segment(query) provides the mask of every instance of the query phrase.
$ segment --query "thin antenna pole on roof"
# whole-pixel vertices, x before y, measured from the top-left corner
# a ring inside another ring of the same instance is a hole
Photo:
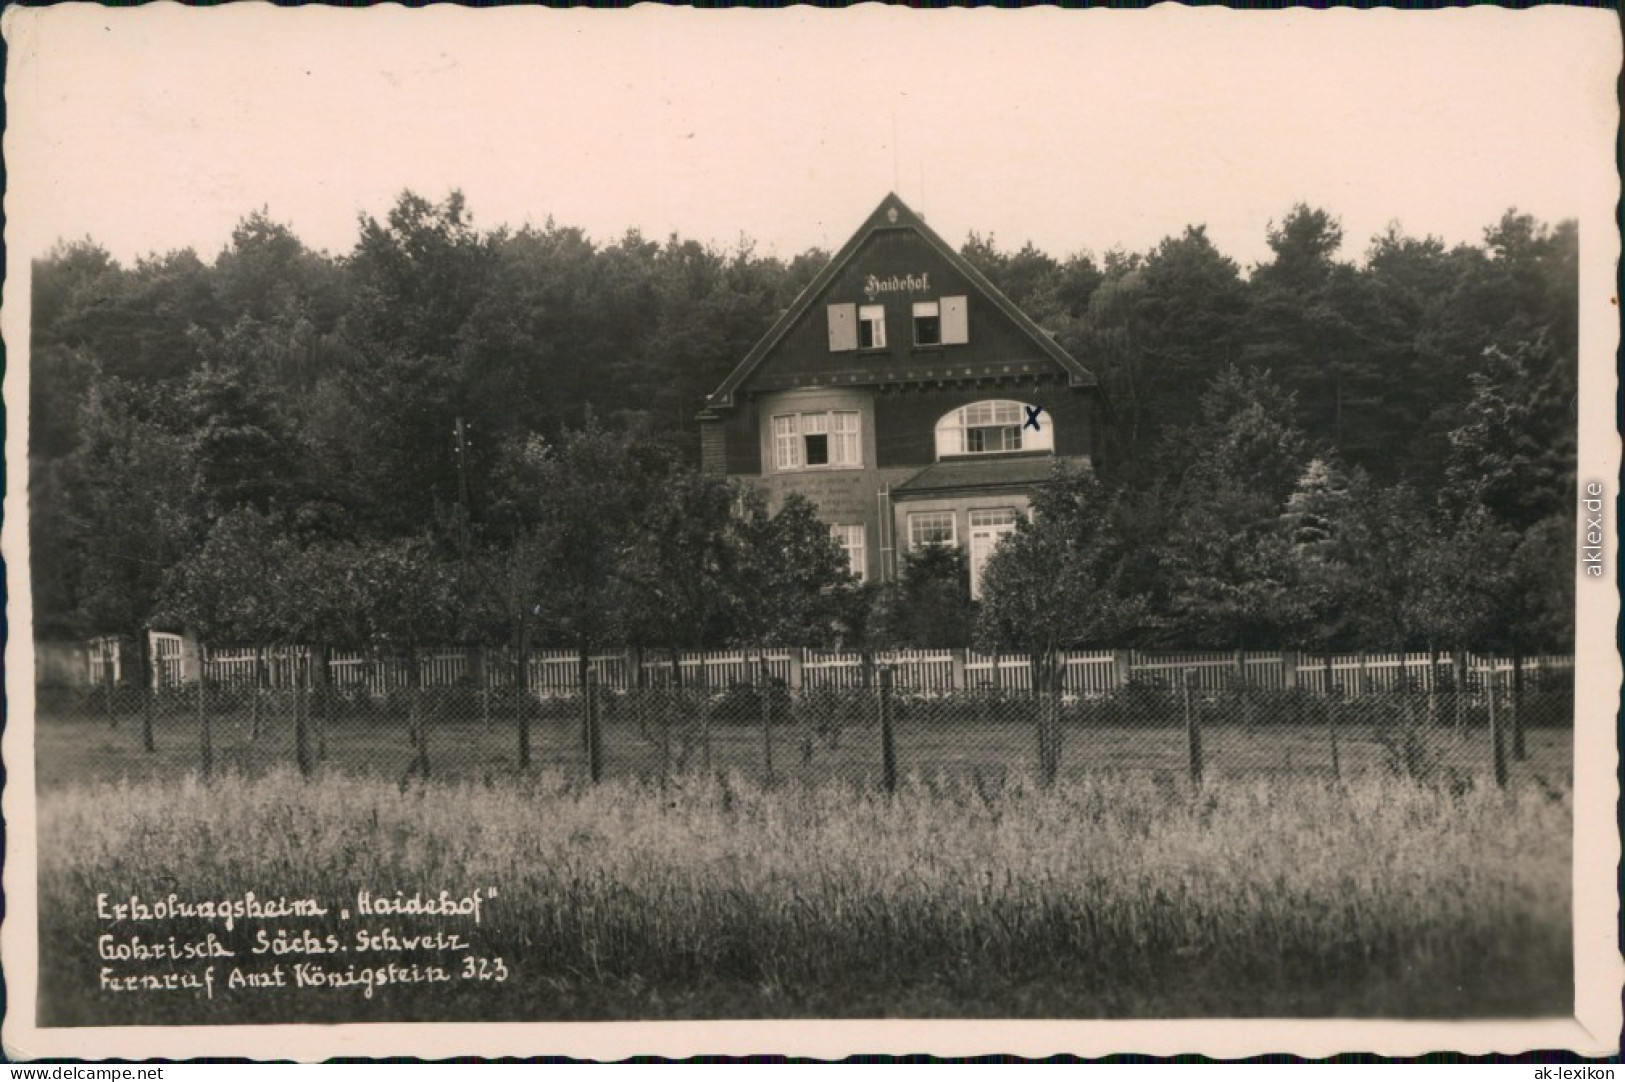
[[[894,175],[893,192],[896,193],[900,184],[899,178],[897,132],[897,123],[895,107],[894,105],[891,112],[892,126],[892,142]]]

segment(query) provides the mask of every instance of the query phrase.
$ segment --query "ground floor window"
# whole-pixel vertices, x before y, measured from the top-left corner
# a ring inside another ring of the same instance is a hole
[[[953,545],[957,543],[955,514],[951,511],[933,511],[931,512],[913,512],[908,515],[909,542],[912,549],[938,544]]]
[[[831,526],[832,534],[847,556],[851,573],[861,581],[866,579],[865,539],[865,530],[862,524],[850,525],[836,524]]]
[[[988,559],[1001,539],[1015,530],[1018,512],[1013,508],[972,509],[969,514],[970,534],[970,565],[972,598],[980,598],[982,576]]]

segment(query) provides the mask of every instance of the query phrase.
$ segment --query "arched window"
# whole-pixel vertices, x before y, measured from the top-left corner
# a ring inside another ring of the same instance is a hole
[[[1053,430],[1048,413],[1037,407],[1011,400],[990,400],[973,403],[952,411],[942,417],[936,425],[936,446],[938,458],[972,455],[1041,451],[1054,451]]]

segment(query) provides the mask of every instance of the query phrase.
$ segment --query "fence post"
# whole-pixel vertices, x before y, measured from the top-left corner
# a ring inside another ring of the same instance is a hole
[[[309,747],[308,728],[302,700],[302,689],[296,682],[292,690],[292,704],[295,740],[295,750],[297,767],[302,776],[310,776],[312,769]]]
[[[1491,658],[1489,670],[1485,673],[1485,690],[1487,705],[1494,775],[1497,786],[1504,788],[1507,782],[1507,767],[1502,730],[1496,707],[1496,675]]]
[[[1061,704],[1062,700],[1062,689],[1059,679],[1049,692],[1050,712],[1051,762],[1052,781],[1058,778],[1062,754]]]
[[[1414,728],[1416,724],[1414,697],[1410,683],[1410,674],[1404,663],[1405,654],[1401,650],[1399,654],[1400,661],[1395,688],[1399,694],[1402,710],[1402,718],[1406,728]]]
[[[1042,783],[1046,789],[1054,786],[1058,773],[1059,749],[1057,709],[1058,699],[1052,681],[1047,681],[1050,685],[1038,694]]]
[[[317,738],[317,760],[324,763],[328,757],[327,735],[332,705],[329,692],[330,682],[328,668],[328,646],[323,645],[307,650],[307,665],[304,683],[309,692],[309,700]]]
[[[671,740],[674,709],[680,713],[680,689],[672,689],[670,693],[662,695],[657,702],[645,688],[640,688],[632,694],[636,694],[636,706],[640,719],[646,718],[652,709],[658,727],[660,748],[660,782],[663,788],[671,776],[672,755]]]
[[[892,694],[893,672],[891,666],[883,666],[878,670],[879,686],[878,697],[884,786],[888,793],[895,793],[897,778],[892,713]]]
[[[800,647],[792,647],[789,654],[789,676],[788,685],[792,695],[801,690],[803,683],[804,649]]]
[[[1429,728],[1437,728],[1439,724],[1439,716],[1437,700],[1438,667],[1440,654],[1438,648],[1430,642],[1427,676],[1427,713]]]
[[[586,673],[584,685],[584,718],[585,740],[589,780],[595,784],[600,783],[602,771],[601,742],[597,674],[589,668]]]
[[[150,635],[143,631],[143,649],[148,662],[147,668],[156,683],[148,683],[143,688],[143,749],[150,753],[155,752],[154,715],[158,690],[162,685],[161,669],[155,666],[152,662],[150,647]]]
[[[117,728],[117,717],[115,701],[115,679],[111,647],[105,641],[102,646],[104,683],[106,695],[106,705],[110,728]]]
[[[951,680],[951,687],[953,691],[963,691],[966,687],[966,650],[962,648],[950,650]]]
[[[1035,709],[1035,731],[1039,781],[1041,786],[1047,788],[1053,784],[1054,772],[1052,765],[1049,706],[1047,694],[1052,682],[1049,670],[1050,660],[1048,656],[1035,653],[1028,657],[1031,675],[1031,696]]]
[[[1357,697],[1364,698],[1369,692],[1369,675],[1367,661],[1367,652],[1363,648],[1358,651],[1357,660],[1356,693]]]
[[[198,711],[202,773],[206,782],[212,777],[213,763],[212,737],[210,720],[206,707],[206,683],[200,672],[198,682]]]
[[[1246,662],[1247,655],[1245,649],[1237,649],[1235,656],[1235,667],[1238,693],[1241,701],[1243,726],[1250,732],[1255,722],[1255,705],[1250,691],[1247,677]]]
[[[1327,689],[1326,698],[1327,724],[1334,782],[1341,782],[1340,756],[1337,723],[1338,692],[1331,680],[1331,660],[1328,654],[1327,661]]]
[[[1284,651],[1281,655],[1282,681],[1284,689],[1290,691],[1298,687],[1297,669],[1299,657],[1298,651]]]
[[[1180,672],[1188,745],[1190,778],[1194,786],[1201,787],[1203,772],[1203,756],[1199,724],[1196,712],[1193,707],[1190,685],[1191,670],[1185,669]]]
[[[417,723],[418,745],[418,763],[421,776],[426,779],[430,776],[431,770],[428,742],[430,726],[424,714],[422,701],[426,693],[421,684],[421,675],[419,686],[412,689],[411,693],[415,708]]]
[[[1523,677],[1524,659],[1521,652],[1515,652],[1513,656],[1511,710],[1512,750],[1513,758],[1518,761],[1524,761],[1527,756],[1526,750],[1523,706],[1524,698],[1524,681]]]
[[[1131,679],[1132,669],[1132,652],[1125,650],[1113,650],[1113,686],[1115,691],[1121,691],[1128,687]]]
[[[710,709],[709,670],[705,653],[701,650],[698,680],[699,696],[700,727],[703,769],[708,776],[712,768],[712,753],[710,727]]]
[[[772,787],[775,781],[773,764],[771,722],[771,698],[769,684],[769,670],[766,656],[763,652],[758,658],[758,683],[760,696],[766,783],[768,787]]]
[[[1465,726],[1468,702],[1467,673],[1467,663],[1465,650],[1457,648],[1452,655],[1455,726],[1457,737],[1461,736]]]
[[[256,647],[254,651],[251,708],[251,720],[250,739],[255,742],[259,738],[261,730],[261,691],[265,682],[264,647]]]
[[[515,721],[518,744],[518,766],[521,771],[528,771],[531,765],[531,712],[540,710],[540,695],[536,696],[534,706],[528,680],[528,645],[525,632],[521,627],[513,666],[513,682],[512,691],[515,708]]]

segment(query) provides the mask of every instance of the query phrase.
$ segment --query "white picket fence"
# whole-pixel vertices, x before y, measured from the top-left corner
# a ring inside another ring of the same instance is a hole
[[[1108,694],[1138,683],[1187,686],[1203,692],[1243,687],[1327,692],[1327,658],[1288,652],[1148,652],[1099,650],[1064,653],[1059,657],[1063,692],[1084,697]],[[873,680],[860,653],[772,649],[719,651],[623,651],[590,655],[587,668],[593,681],[611,689],[678,686],[719,688],[757,682],[764,665],[770,678],[797,689],[857,688]],[[1033,688],[1030,657],[949,650],[906,650],[875,653],[874,665],[889,668],[897,691],[926,694],[960,691],[1021,691]],[[1331,656],[1330,682],[1339,695],[1356,696],[1404,687],[1427,689],[1454,681],[1458,658],[1449,655],[1367,653]],[[316,653],[305,646],[204,652],[204,673],[212,681],[278,687],[309,683]],[[417,654],[418,687],[443,687],[461,684],[510,687],[519,668],[511,651],[438,649]],[[336,650],[328,655],[327,670],[332,685],[381,695],[411,685],[406,658]],[[523,668],[526,691],[541,696],[576,694],[581,683],[579,658],[573,651],[532,651]],[[1488,672],[1510,672],[1512,659],[1468,654],[1459,658],[1466,684],[1476,686]],[[1525,672],[1573,670],[1572,656],[1526,658]]]

